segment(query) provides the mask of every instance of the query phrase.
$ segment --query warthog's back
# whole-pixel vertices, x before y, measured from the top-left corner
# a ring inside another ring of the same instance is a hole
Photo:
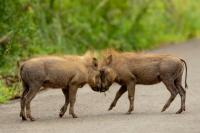
[[[80,73],[81,69],[85,69],[81,66],[82,64],[77,61],[76,62],[74,61],[68,60],[61,57],[48,56],[46,57],[40,57],[31,59],[25,62],[22,67],[21,75],[22,79],[26,81],[27,82],[31,82],[35,81],[44,83],[43,85],[57,88],[58,87],[65,86],[69,81],[76,73]]]
[[[134,54],[128,53],[126,53],[121,56],[122,57],[115,58],[116,62],[115,60],[116,63],[118,59],[124,62],[132,74],[136,77],[137,81],[137,84],[153,84],[158,83],[162,80],[160,79],[165,76],[165,78],[167,74],[170,75],[179,76],[183,70],[183,65],[180,59],[176,57],[169,55],[165,55],[147,54],[140,54],[132,53]],[[118,65],[115,66],[119,66],[119,63]]]

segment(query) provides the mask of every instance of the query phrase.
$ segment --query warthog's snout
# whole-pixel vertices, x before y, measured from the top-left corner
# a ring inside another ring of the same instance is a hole
[[[102,84],[101,84],[101,86],[99,90],[101,92],[105,92],[110,88],[106,86],[108,85]]]
[[[98,84],[97,86],[97,90],[100,91],[101,89],[101,84]]]
[[[98,84],[98,85],[95,86],[97,87],[92,87],[92,90],[98,92],[105,92],[110,88],[108,87],[107,87],[103,85],[103,86]]]
[[[91,87],[93,91],[97,92],[101,92],[101,85],[97,85],[96,87]]]

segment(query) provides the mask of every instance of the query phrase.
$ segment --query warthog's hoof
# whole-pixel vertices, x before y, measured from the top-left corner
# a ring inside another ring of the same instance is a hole
[[[134,109],[133,105],[132,107],[131,105],[127,113],[127,114],[131,114],[131,113]]]
[[[130,115],[132,113],[128,111],[129,112],[124,113],[127,115]]]
[[[180,109],[175,113],[177,114],[181,114],[183,110],[182,108]]]
[[[79,117],[75,114],[71,114],[73,118],[77,118]]]
[[[20,118],[21,117],[23,121],[27,120],[26,116],[21,112],[20,114]]]
[[[32,117],[28,119],[32,120],[30,121],[35,121],[36,119]]]
[[[29,114],[27,114],[27,118],[31,119],[29,120],[31,121],[35,121],[35,118],[33,117]]]
[[[108,111],[112,110],[115,106],[114,104],[111,104],[108,110]]]
[[[113,109],[114,108],[110,106],[108,110],[109,111]]]
[[[167,109],[164,108],[160,111],[163,112]]]
[[[26,117],[22,115],[23,116],[21,116],[23,121],[26,121],[28,119]]]
[[[60,110],[59,116],[61,119],[64,115],[67,109],[66,105],[65,107],[64,105]]]
[[[59,113],[59,117],[62,118],[64,114],[63,113]]]

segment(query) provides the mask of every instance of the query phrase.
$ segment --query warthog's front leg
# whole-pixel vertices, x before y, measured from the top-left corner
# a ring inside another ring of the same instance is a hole
[[[69,100],[70,104],[69,113],[70,114],[74,117],[72,118],[77,118],[77,116],[74,112],[74,105],[76,100],[76,96],[78,87],[73,85],[74,86],[70,86],[69,89]]]
[[[122,85],[124,86],[121,86],[117,93],[116,94],[116,95],[108,110],[112,110],[113,108],[114,107],[115,107],[117,102],[119,99],[127,90],[126,86]]]
[[[60,108],[60,112],[59,116],[62,117],[63,117],[63,116],[65,113],[67,109],[69,102],[69,89],[67,88],[63,88],[62,91],[65,97],[65,102],[61,109]]]
[[[128,96],[130,104],[129,109],[127,113],[128,114],[130,114],[134,109],[134,103],[135,89],[135,82],[133,81],[131,82],[129,82],[127,86],[128,94]]]

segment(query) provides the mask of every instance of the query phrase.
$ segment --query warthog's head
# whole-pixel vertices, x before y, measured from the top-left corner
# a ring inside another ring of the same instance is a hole
[[[112,55],[110,55],[104,59],[103,60],[101,63],[100,69],[101,81],[101,90],[99,91],[103,92],[107,91],[109,88],[113,83],[114,81],[115,83],[116,75],[117,75],[115,71],[114,72],[114,68],[113,70],[111,66],[112,60]]]
[[[93,59],[92,57],[90,61],[89,59],[87,63],[89,68],[89,69],[88,73],[89,71],[88,79],[88,83],[92,89],[93,91],[97,91],[99,92],[101,88],[101,82],[100,71],[98,69],[98,63],[97,59],[93,57]]]

